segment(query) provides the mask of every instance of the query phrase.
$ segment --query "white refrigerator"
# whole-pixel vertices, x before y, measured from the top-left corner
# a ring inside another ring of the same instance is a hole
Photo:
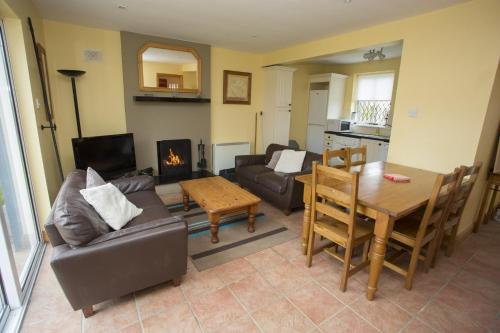
[[[307,140],[306,142],[307,150],[315,153],[322,154],[324,146],[324,134],[327,124],[328,94],[328,90],[311,90],[309,96],[308,126],[307,129]]]

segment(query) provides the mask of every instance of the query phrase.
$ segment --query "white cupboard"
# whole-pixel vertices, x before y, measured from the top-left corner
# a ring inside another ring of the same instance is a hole
[[[381,161],[385,161],[387,158],[388,147],[388,143],[383,141],[366,139],[361,139],[361,141],[360,145],[362,146],[366,145],[367,147],[367,162]]]
[[[271,66],[264,68],[264,91],[262,129],[262,137],[263,149],[265,150],[269,144],[274,143],[288,145],[290,128],[293,76],[294,68],[279,66]]]

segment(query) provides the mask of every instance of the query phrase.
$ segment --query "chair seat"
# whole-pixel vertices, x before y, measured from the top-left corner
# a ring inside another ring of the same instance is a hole
[[[393,231],[390,237],[402,243],[413,247],[415,244],[418,231],[420,226],[421,220],[416,216],[411,215],[398,220],[395,222]],[[427,227],[426,233],[423,240],[422,245],[427,244],[431,240],[432,240],[436,232],[436,228],[432,225]]]
[[[317,219],[314,226],[315,231],[321,235],[337,243],[344,247],[348,239],[348,227],[346,224],[327,216],[324,216]],[[374,224],[358,218],[355,225],[354,234],[354,242],[355,244],[370,238],[373,236]]]

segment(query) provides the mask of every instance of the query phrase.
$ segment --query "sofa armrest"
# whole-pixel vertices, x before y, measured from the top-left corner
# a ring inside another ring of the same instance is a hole
[[[243,155],[235,156],[235,166],[236,168],[248,165],[256,165],[261,164],[261,165],[265,164],[265,155],[263,154],[260,154],[256,155]]]
[[[115,179],[110,182],[117,187],[123,194],[127,194],[139,191],[155,190],[155,184],[153,176],[144,175],[140,175],[138,176],[130,177]]]
[[[170,216],[172,217],[163,218],[155,220],[149,222],[126,228],[110,232],[99,237],[95,239],[86,245],[84,246],[90,246],[101,243],[105,242],[109,242],[127,236],[136,234],[143,231],[150,230],[163,227],[172,224],[183,222],[183,218],[180,216]]]
[[[84,247],[72,248],[66,244],[54,247],[51,265],[60,284],[70,303],[75,310],[117,297],[181,276],[186,273],[187,265],[187,226],[185,220],[181,220],[140,231]]]

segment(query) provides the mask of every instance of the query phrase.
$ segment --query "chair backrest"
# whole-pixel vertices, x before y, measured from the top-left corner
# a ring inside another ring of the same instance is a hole
[[[460,217],[461,216],[468,199],[472,191],[474,185],[478,177],[482,164],[481,162],[478,162],[473,165],[468,167],[464,166],[457,168],[460,172],[459,178],[457,182],[457,189],[450,206],[449,212],[450,214],[450,218]]]
[[[357,215],[358,194],[359,182],[359,172],[352,173],[339,169],[321,165],[313,161],[312,188],[312,222],[315,223],[318,212],[333,218],[348,225],[349,233],[349,237],[352,237]],[[328,204],[318,200],[319,195],[327,200]]]
[[[456,190],[461,171],[460,169],[455,169],[454,172],[447,174],[441,174],[437,176],[431,195],[420,224],[419,230],[417,234],[417,243],[419,238],[422,239],[425,235],[426,231],[429,226],[433,225],[437,228],[439,228],[444,219],[447,218],[449,208]]]
[[[335,165],[331,165],[332,167],[339,168],[346,168],[348,160],[347,155],[347,149],[333,150],[326,149],[323,153],[323,165],[326,166],[330,166],[329,163],[332,158],[336,158],[336,157],[343,161],[343,164]]]
[[[360,146],[362,147],[348,148],[347,149],[347,155],[348,153],[347,160],[347,167],[362,165],[366,164],[367,158],[367,146]],[[359,154],[359,156],[357,161],[353,161],[353,156],[358,156]]]

